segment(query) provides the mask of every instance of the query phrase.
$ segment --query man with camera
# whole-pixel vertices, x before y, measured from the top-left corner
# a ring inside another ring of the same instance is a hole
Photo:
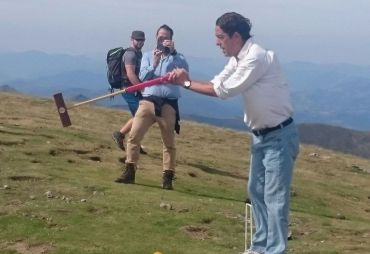
[[[142,92],[143,99],[140,101],[139,106],[134,118],[132,127],[127,140],[126,163],[124,171],[120,177],[116,179],[116,182],[123,183],[135,183],[135,176],[136,168],[139,157],[140,144],[150,126],[157,122],[161,131],[163,146],[163,168],[162,189],[173,189],[172,181],[174,177],[176,162],[175,131],[179,134],[179,117],[178,100],[180,97],[180,87],[167,84],[155,85],[157,86],[146,87]],[[162,25],[156,32],[157,47],[153,50],[143,54],[140,71],[140,79],[143,81],[150,80],[165,75],[169,72],[177,68],[182,68],[188,70],[188,65],[184,56],[176,51],[173,39],[173,31],[168,25]]]

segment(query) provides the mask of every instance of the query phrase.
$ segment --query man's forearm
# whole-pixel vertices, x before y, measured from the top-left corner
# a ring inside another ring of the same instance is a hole
[[[214,88],[213,90],[213,84],[210,82],[198,81],[194,80],[192,81],[191,82],[191,86],[187,89],[201,94],[202,94],[210,96],[217,97],[217,93],[216,95]]]
[[[133,84],[133,85],[141,83],[141,82],[136,75],[128,75],[128,78],[131,84]]]

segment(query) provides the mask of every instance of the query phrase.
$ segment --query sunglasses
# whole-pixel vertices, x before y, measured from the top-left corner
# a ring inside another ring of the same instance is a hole
[[[144,42],[146,40],[144,39],[134,39],[139,42]]]

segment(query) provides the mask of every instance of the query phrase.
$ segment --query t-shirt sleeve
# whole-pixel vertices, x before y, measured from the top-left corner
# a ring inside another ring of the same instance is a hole
[[[124,53],[123,58],[124,64],[129,65],[136,65],[136,55],[134,51],[128,50]]]

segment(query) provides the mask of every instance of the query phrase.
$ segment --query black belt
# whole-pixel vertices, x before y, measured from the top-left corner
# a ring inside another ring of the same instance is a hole
[[[268,128],[257,130],[252,130],[252,133],[256,136],[262,136],[267,134],[271,132],[276,130],[281,129],[287,126],[293,122],[293,120],[291,117],[289,118],[278,125],[274,127]]]

